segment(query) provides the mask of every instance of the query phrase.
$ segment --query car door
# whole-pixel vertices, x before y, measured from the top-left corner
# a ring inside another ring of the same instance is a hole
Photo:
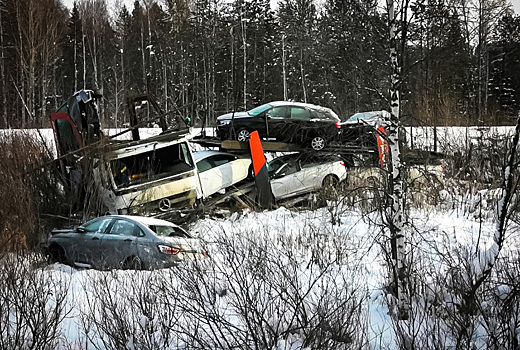
[[[270,109],[265,112],[265,117],[267,121],[266,126],[267,124],[266,135],[267,139],[272,139],[283,140],[286,131],[288,120],[288,106],[277,106]]]
[[[230,172],[226,171],[226,166],[227,161],[217,155],[213,155],[199,161],[197,164],[198,169],[204,196],[206,198],[217,192],[221,189],[226,187],[227,184],[231,181],[226,174]]]
[[[211,161],[211,157],[207,157],[197,161],[197,168],[201,186],[204,199],[217,191],[216,188],[220,186],[220,182],[219,178],[216,173],[218,170],[214,168],[214,167]]]
[[[140,230],[136,224],[130,220],[122,218],[117,218],[104,234],[100,243],[99,258],[96,265],[101,267],[120,268],[126,259],[130,257],[137,256],[137,251],[138,237]]]
[[[77,228],[73,246],[69,247],[67,254],[70,259],[77,263],[82,263],[92,265],[99,259],[99,248],[102,236],[112,221],[112,218],[101,218],[90,222]]]
[[[221,188],[226,188],[230,186],[234,183],[235,177],[233,163],[238,157],[228,154],[219,154],[214,156],[213,157],[213,162],[215,166],[218,171],[219,176],[221,176],[222,181]]]
[[[309,110],[304,107],[296,106],[291,106],[288,112],[289,116],[285,126],[283,139],[289,142],[299,143],[306,139],[309,131],[311,114]]]
[[[229,187],[236,182],[241,175],[234,167],[234,162],[237,158],[236,156],[229,154],[216,154],[201,160],[197,163],[201,184],[203,189],[204,197],[208,197],[222,189]],[[247,171],[244,175],[247,176]]]
[[[301,170],[299,176],[299,178],[302,184],[302,191],[309,192],[316,190],[320,188],[324,177],[329,173],[329,169],[328,165],[324,165],[322,160],[312,157],[308,158],[302,158],[300,161]]]
[[[297,160],[291,159],[286,162],[282,165],[274,172],[270,181],[273,194],[276,199],[280,199],[284,198],[289,197],[299,192],[301,188],[300,179],[298,173],[300,170]]]

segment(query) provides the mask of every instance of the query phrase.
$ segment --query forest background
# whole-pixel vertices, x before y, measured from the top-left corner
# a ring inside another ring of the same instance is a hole
[[[83,0],[74,2],[70,10],[61,0],[0,0],[0,128],[50,127],[48,115],[57,109],[73,92],[83,88],[103,90],[103,97],[99,112],[103,128],[128,125],[125,107],[127,98],[144,93],[154,93],[163,110],[191,116],[196,123],[212,126],[217,115],[230,111],[247,109],[272,100],[293,100],[317,104],[333,108],[343,120],[355,112],[388,109],[391,67],[388,56],[389,39],[387,13],[377,0],[280,0],[274,8],[269,0],[137,0],[130,9],[121,1],[107,4],[106,0]],[[500,125],[513,123],[520,106],[520,19],[507,0],[404,0],[396,2],[399,21],[398,45],[400,62],[401,120],[404,125]]]

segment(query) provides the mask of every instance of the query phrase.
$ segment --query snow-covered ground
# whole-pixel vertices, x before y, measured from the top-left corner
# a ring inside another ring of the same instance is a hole
[[[44,334],[43,330],[56,329],[47,336],[48,343],[37,343],[33,348],[84,349],[251,349],[402,349],[408,343],[419,349],[504,348],[520,339],[519,314],[514,307],[519,306],[520,240],[517,224],[510,224],[500,259],[489,281],[472,294],[471,290],[482,253],[493,245],[496,190],[466,191],[446,186],[440,193],[438,205],[424,204],[410,207],[406,228],[406,244],[411,310],[409,320],[396,320],[391,286],[389,282],[389,233],[381,213],[367,211],[367,207],[336,202],[315,210],[292,210],[282,207],[272,211],[254,212],[243,210],[226,217],[205,217],[189,227],[191,233],[207,241],[211,258],[204,262],[156,271],[100,271],[80,269],[60,264],[29,264],[24,260],[2,266],[0,270],[0,348],[29,348]],[[469,141],[490,135],[478,129],[451,129],[437,139],[445,145],[457,145],[452,138],[470,135]],[[432,139],[414,130],[416,144]],[[42,137],[52,140],[52,132],[42,131]],[[509,127],[495,131],[501,134],[512,132]]]
[[[192,225],[190,232],[207,240],[212,264],[204,264],[202,269],[190,266],[154,271],[99,271],[79,269],[59,264],[46,265],[37,272],[54,289],[48,294],[53,307],[63,292],[63,312],[65,316],[58,326],[58,349],[165,348],[252,348],[259,344],[269,345],[268,349],[315,349],[318,343],[316,339],[336,339],[323,344],[325,348],[332,348],[399,349],[401,342],[396,335],[397,327],[408,328],[418,320],[402,321],[397,326],[388,308],[388,268],[384,252],[389,246],[388,234],[378,213],[367,214],[330,203],[330,206],[314,210],[293,211],[282,207],[272,211],[252,212],[247,210],[235,213],[226,218],[205,218]],[[407,233],[408,251],[414,257],[413,268],[425,268],[415,277],[418,289],[412,299],[431,301],[435,296],[440,304],[454,303],[449,294],[443,295],[433,279],[442,276],[449,277],[447,257],[457,260],[457,252],[483,250],[490,245],[495,226],[492,220],[483,221],[471,213],[454,210],[428,208],[410,211]],[[508,252],[514,252],[520,247],[515,230],[508,237]],[[455,339],[445,335],[447,348],[455,348]],[[429,324],[425,323],[416,328],[416,335],[428,330]]]

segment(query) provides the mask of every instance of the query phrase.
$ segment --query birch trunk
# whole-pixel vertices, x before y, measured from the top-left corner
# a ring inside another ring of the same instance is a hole
[[[243,43],[242,41],[243,49],[243,110],[247,110],[247,52],[246,23],[246,19],[242,17],[241,21],[242,35]]]
[[[7,92],[5,69],[5,63],[4,42],[4,38],[2,20],[2,13],[0,10],[0,80],[1,82],[0,93],[2,96],[2,100],[1,107],[2,105],[1,115],[2,125],[4,128],[8,128],[7,111],[7,101],[6,90]]]
[[[286,67],[286,57],[285,42],[286,36],[284,33],[282,36],[282,63],[283,81],[284,101],[288,100],[287,82]]]
[[[400,106],[399,86],[400,78],[400,70],[397,52],[397,28],[393,0],[387,0],[389,20],[390,48],[390,62],[392,67],[391,86],[391,115],[387,132],[388,140],[390,151],[390,159],[388,177],[388,191],[389,201],[387,209],[387,217],[391,235],[394,285],[395,285],[397,294],[397,315],[400,320],[408,319],[409,313],[408,295],[406,285],[405,247],[404,206],[402,167],[399,142],[400,122],[399,118]]]

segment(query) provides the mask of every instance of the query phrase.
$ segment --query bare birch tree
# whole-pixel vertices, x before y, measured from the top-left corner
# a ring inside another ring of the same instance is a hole
[[[387,130],[387,134],[390,151],[390,157],[388,177],[388,185],[387,222],[390,229],[391,239],[393,267],[392,266],[393,282],[396,290],[397,298],[397,315],[399,319],[407,319],[409,311],[406,283],[405,248],[405,214],[404,210],[403,173],[399,142],[400,122],[399,118],[400,108],[400,98],[399,94],[400,76],[400,69],[397,50],[397,27],[394,4],[394,0],[387,0],[389,27],[390,49],[390,63],[392,68],[390,96],[391,116]]]

